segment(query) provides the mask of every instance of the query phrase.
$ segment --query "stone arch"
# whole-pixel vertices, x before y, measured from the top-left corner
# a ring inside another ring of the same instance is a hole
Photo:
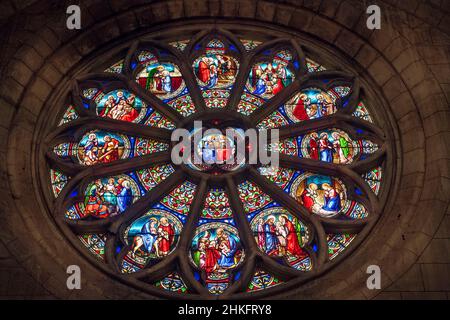
[[[301,32],[333,47],[353,60],[358,71],[373,80],[388,102],[399,132],[395,142],[401,151],[401,168],[397,173],[398,193],[390,195],[392,204],[360,249],[330,273],[300,289],[291,298],[374,298],[378,293],[365,288],[365,269],[368,264],[379,264],[382,269],[383,288],[396,287],[398,292],[407,291],[410,285],[403,275],[418,271],[424,282],[423,291],[450,291],[448,278],[436,279],[433,267],[449,272],[449,264],[437,267],[432,263],[439,261],[439,247],[448,248],[448,206],[449,182],[448,165],[449,111],[449,56],[450,34],[448,22],[444,18],[450,9],[444,1],[439,8],[432,2],[415,2],[407,7],[387,1],[377,1],[384,12],[381,31],[369,31],[365,26],[365,11],[360,1],[306,1],[301,5],[297,1],[177,0],[148,3],[144,1],[98,0],[85,1],[83,13],[83,29],[79,32],[66,30],[64,21],[65,1],[45,3],[39,1],[27,1],[22,8],[5,1],[10,10],[0,21],[14,27],[1,36],[9,44],[1,56],[2,84],[0,91],[0,105],[4,115],[0,121],[1,142],[0,147],[2,181],[0,185],[3,191],[0,220],[3,227],[0,233],[6,256],[20,266],[22,274],[30,274],[46,294],[62,298],[90,297],[105,298],[149,297],[137,290],[117,282],[103,281],[109,279],[62,244],[65,240],[43,212],[36,213],[36,205],[45,206],[30,187],[40,189],[32,178],[35,159],[33,155],[35,126],[42,109],[52,104],[49,99],[54,88],[72,77],[75,65],[82,60],[91,60],[102,45],[172,22],[180,24],[208,19],[272,24]],[[65,287],[65,266],[78,263],[87,274],[83,292],[68,292]],[[380,297],[401,296],[394,291],[383,291]],[[349,268],[358,265],[358,271]],[[439,287],[439,280],[445,284]]]

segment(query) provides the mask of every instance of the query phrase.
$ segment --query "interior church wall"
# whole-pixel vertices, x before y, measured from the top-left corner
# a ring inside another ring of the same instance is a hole
[[[401,299],[450,299],[450,186],[449,161],[450,41],[450,2],[443,0],[376,0],[382,11],[382,30],[368,30],[366,26],[367,15],[362,1],[352,0],[271,1],[267,0],[181,0],[155,1],[133,0],[83,0],[82,30],[67,30],[65,10],[72,1],[4,0],[0,2],[0,79],[0,190],[0,298],[150,298],[146,294],[118,282],[114,282],[80,257],[76,261],[86,274],[80,291],[67,291],[65,266],[73,263],[76,251],[67,247],[63,236],[45,214],[36,212],[38,199],[32,190],[39,187],[32,182],[34,131],[40,112],[46,107],[53,90],[61,83],[70,79],[75,65],[81,61],[95,57],[96,50],[114,41],[168,22],[193,23],[207,19],[225,20],[234,23],[241,21],[270,24],[308,34],[329,45],[351,58],[364,76],[370,78],[387,101],[397,124],[400,168],[398,175],[398,192],[393,197],[392,207],[354,254],[331,271],[315,281],[282,298]],[[381,265],[383,290],[369,290],[366,286],[366,260]]]

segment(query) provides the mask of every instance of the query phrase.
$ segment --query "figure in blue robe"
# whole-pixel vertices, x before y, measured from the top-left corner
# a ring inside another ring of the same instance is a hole
[[[263,94],[266,90],[266,85],[264,80],[261,76],[257,81],[255,91],[254,89],[253,94],[258,95],[259,95]]]
[[[266,222],[264,225],[265,243],[266,253],[269,254],[277,249],[278,239],[276,235],[275,228],[275,226]]]
[[[207,144],[203,149],[202,153],[204,162],[211,164],[215,163],[215,150],[212,145],[212,144],[207,143]]]
[[[231,267],[235,264],[234,260],[234,256],[236,252],[237,248],[235,239],[233,238],[234,237],[228,236],[229,246],[229,252],[227,253],[222,252],[218,264],[220,267],[227,268]]]
[[[163,78],[162,79],[162,88],[165,92],[170,93],[172,90],[172,85],[171,78],[169,74],[165,74]]]
[[[325,197],[325,203],[323,207],[321,208],[324,210],[332,212],[336,212],[340,210],[340,197],[338,193],[336,192],[335,191],[335,196],[331,197]]]
[[[117,204],[119,208],[120,213],[126,210],[132,203],[132,191],[129,185],[130,184],[124,184],[123,188],[117,197]]]
[[[332,150],[328,149],[323,149],[325,150],[320,151],[320,160],[322,161],[331,163],[333,158],[332,157]]]
[[[141,230],[142,233],[141,236],[143,243],[146,252],[151,253],[155,242],[157,238],[158,235],[156,229],[157,231],[157,226],[152,228],[152,224],[156,224],[155,220],[151,220],[144,224],[144,225]]]
[[[218,77],[217,73],[212,73],[210,77],[210,80],[208,85],[207,88],[212,88],[216,85],[218,81]]]
[[[333,162],[333,151],[332,146],[328,139],[326,135],[322,136],[319,142],[320,158],[321,161],[328,162],[330,163]]]

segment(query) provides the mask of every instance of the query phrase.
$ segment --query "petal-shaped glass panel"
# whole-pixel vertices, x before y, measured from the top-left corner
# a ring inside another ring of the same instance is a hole
[[[202,94],[205,100],[206,106],[210,108],[222,108],[226,106],[231,89],[236,79],[239,68],[239,63],[235,57],[226,54],[227,46],[221,41],[217,39],[212,39],[206,46],[205,53],[197,58],[193,63],[193,67],[197,82],[202,90]]]
[[[136,64],[140,64],[140,70],[136,76],[136,81],[140,86],[153,94],[165,102],[171,107],[178,111],[182,116],[187,116],[195,112],[195,107],[192,102],[192,99],[189,93],[182,75],[177,65],[170,62],[159,62],[155,55],[152,52],[143,50],[137,56],[137,60]],[[133,64],[132,67],[137,68]]]
[[[232,281],[232,272],[244,261],[244,253],[238,231],[234,225],[233,221],[228,222],[212,222],[200,223],[197,228],[191,244],[190,259],[192,264],[202,272],[202,282],[211,294],[221,294],[228,288]]]
[[[134,220],[126,229],[124,233],[123,239],[128,248],[122,262],[122,273],[128,273],[135,272],[151,264],[154,264],[171,254],[176,249],[181,231],[186,220],[186,215],[189,211],[195,192],[196,185],[189,181],[185,181],[174,189],[159,202],[152,207],[148,212]]]
[[[172,130],[175,126],[170,120],[162,116],[151,108],[147,106],[147,104],[134,94],[126,90],[118,89],[106,93],[101,91],[98,92],[94,99],[96,106],[96,111],[99,116],[116,120],[138,123],[143,123],[156,126],[157,127],[164,127]],[[150,121],[148,120],[156,116],[161,117],[160,122]],[[161,125],[162,122],[166,125]]]
[[[252,218],[251,225],[259,249],[269,256],[276,257],[285,258],[289,265],[294,268],[304,271],[308,271],[311,267],[311,263],[308,252],[302,248],[309,242],[309,230],[299,219],[295,217],[282,207],[278,206],[273,206],[261,211]]]
[[[343,219],[359,219],[367,217],[369,213],[361,203],[348,199],[347,194],[347,188],[343,182],[339,179],[309,172],[297,171],[291,169],[278,167],[277,168],[265,167],[261,167],[257,170],[270,181],[276,184],[293,197],[302,205],[311,212],[324,217],[332,217],[337,216]]]
[[[346,185],[340,179],[328,176],[306,172],[297,171],[290,186],[284,190],[287,192],[309,211],[320,216],[327,218],[337,217],[343,219],[359,219],[367,217],[368,213],[365,207],[361,204],[348,198]]]
[[[260,122],[257,126],[260,129],[276,128],[290,124],[296,123],[313,119],[317,119],[331,115],[337,112],[339,104],[337,102],[338,99],[347,99],[352,89],[348,86],[336,86],[326,91],[319,88],[312,87],[301,90],[291,98],[283,105]]]
[[[343,164],[349,164],[360,159],[364,159],[370,154],[374,153],[378,148],[376,144],[368,140],[361,139],[359,140],[353,140],[345,131],[334,128],[319,131],[311,132],[304,135],[293,138],[286,139],[281,141],[277,144],[270,145],[270,150],[289,155],[296,155],[303,158],[307,158],[328,163]]]
[[[91,216],[97,218],[105,218],[118,215],[122,213],[146,192],[141,190],[138,182],[137,182],[134,174],[124,174],[115,176],[100,178],[88,184],[84,192],[84,202],[76,203],[69,208],[66,213],[66,218],[74,220],[84,218]]]
[[[237,108],[237,111],[245,115],[248,115],[258,108],[267,100],[271,98],[280,92],[294,81],[295,77],[294,73],[289,65],[292,61],[292,55],[287,49],[276,53],[272,61],[259,62],[253,65],[246,83],[245,89]]]
[[[183,227],[183,223],[178,216],[169,211],[159,208],[153,208],[144,215],[135,220],[125,232],[124,238],[126,243],[131,246],[131,250],[125,255],[122,272],[127,273],[131,271],[125,267],[131,265],[140,269],[144,268],[150,260],[157,260],[162,259],[172,253],[178,244],[179,236]]]
[[[304,248],[310,239],[309,230],[301,221],[275,202],[270,196],[263,192],[259,186],[249,181],[246,181],[238,185],[239,196],[244,206],[256,242],[261,251],[269,256],[277,258],[283,258],[288,266],[304,271],[310,270],[312,266],[309,254]]]
[[[65,215],[67,219],[75,220],[78,219],[84,219],[89,217],[100,218],[105,218],[122,214],[127,209],[138,199],[168,177],[174,170],[171,165],[160,165],[130,173],[100,178],[95,180],[88,184],[83,193],[84,201],[75,203],[68,208]],[[76,192],[73,196],[77,196]]]
[[[88,166],[104,163],[108,163],[123,159],[131,158],[156,152],[168,150],[169,146],[167,143],[159,142],[153,139],[137,138],[110,131],[98,130],[94,130],[88,132],[82,136],[79,142],[68,142],[60,144],[54,147],[54,152],[59,156],[63,158],[69,159],[73,162]]]

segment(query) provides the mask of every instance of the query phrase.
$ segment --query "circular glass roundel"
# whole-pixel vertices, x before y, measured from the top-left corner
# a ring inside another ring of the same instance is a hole
[[[94,263],[124,282],[132,280],[133,286],[160,297],[183,297],[187,295],[202,298],[215,295],[231,298],[246,297],[263,297],[292,289],[324,273],[348,255],[364,237],[380,215],[380,193],[385,192],[383,182],[386,154],[385,137],[379,128],[370,101],[357,77],[321,62],[323,57],[310,55],[311,50],[299,40],[290,40],[254,33],[254,39],[235,32],[204,31],[198,34],[188,34],[169,41],[142,38],[131,46],[121,58],[76,80],[55,127],[46,139],[50,141],[46,154],[49,167],[50,183],[55,199],[52,208],[55,219],[72,243]],[[178,144],[172,138],[179,128],[188,134],[187,144],[176,150],[187,159],[181,164],[172,159]],[[256,151],[253,163],[247,159],[236,161],[240,152],[238,140],[243,142],[245,152]],[[272,138],[264,143],[248,142],[247,135],[252,132],[258,137],[269,134]],[[262,154],[276,155],[277,162],[263,162]]]
[[[215,128],[211,129],[201,128],[194,130],[189,134],[188,139],[189,148],[183,148],[183,153],[190,149],[190,155],[186,159],[186,163],[189,168],[199,171],[203,171],[216,175],[237,170],[246,165],[244,150],[248,149],[248,144],[245,143],[245,132],[241,129],[228,127],[222,130]],[[237,143],[242,143],[242,157],[237,157],[240,151],[237,147]]]

